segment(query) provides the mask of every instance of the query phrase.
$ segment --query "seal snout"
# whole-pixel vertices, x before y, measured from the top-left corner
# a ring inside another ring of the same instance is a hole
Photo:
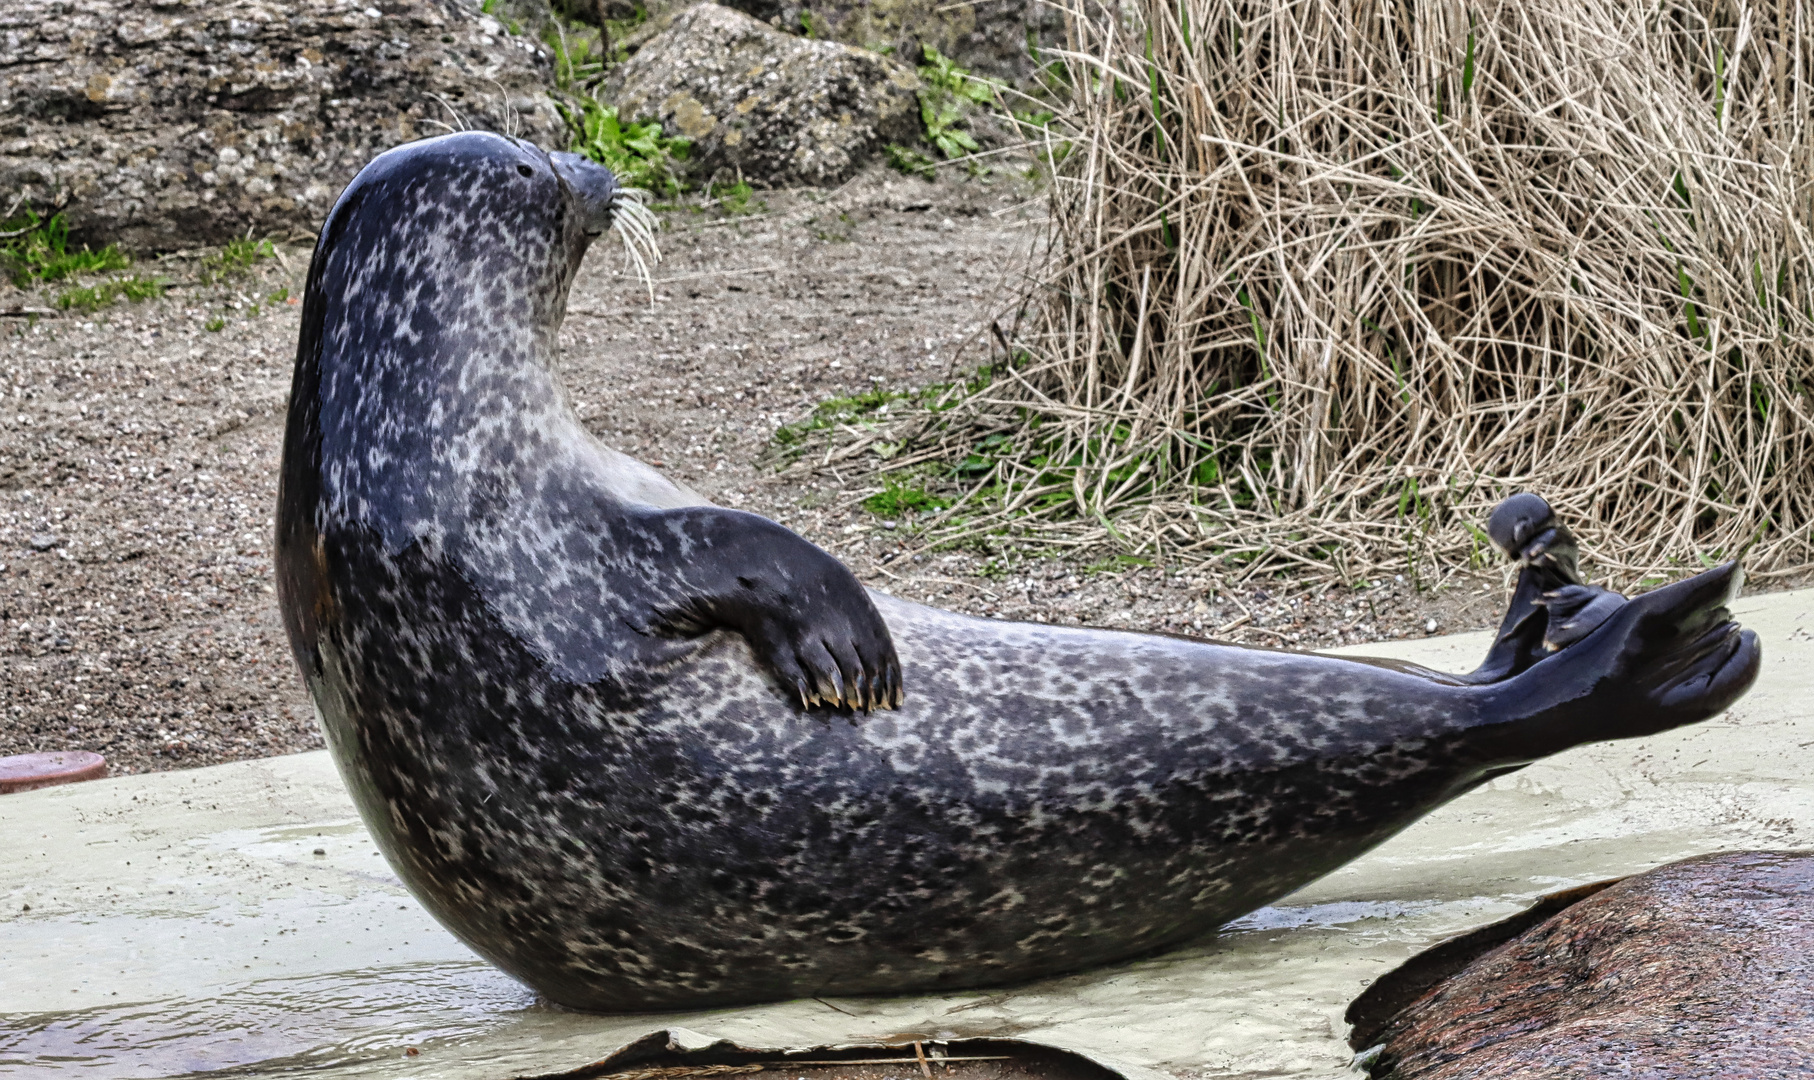
[[[550,162],[557,174],[564,180],[585,217],[585,232],[597,237],[611,226],[614,212],[621,190],[616,178],[610,170],[580,155],[563,151],[549,153]]]

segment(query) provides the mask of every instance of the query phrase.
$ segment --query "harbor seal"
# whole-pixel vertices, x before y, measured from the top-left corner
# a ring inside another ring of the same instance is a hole
[[[1571,542],[1540,499],[1514,500],[1492,531],[1525,565],[1511,614],[1483,671],[1461,678],[1400,664],[1245,648],[1164,635],[1012,623],[967,617],[866,591],[837,560],[770,520],[713,505],[591,438],[568,406],[554,370],[556,335],[572,278],[589,243],[608,227],[619,195],[611,173],[582,159],[492,135],[462,132],[383,153],[345,189],[323,228],[310,267],[281,467],[276,564],[285,626],[335,759],[381,851],[427,909],[481,955],[564,1006],[607,1011],[685,1009],[825,994],[896,993],[1006,983],[1113,962],[1197,938],[1343,864],[1487,777],[1584,742],[1653,733],[1713,716],[1748,689],[1760,663],[1756,637],[1735,627],[1723,606],[1739,585],[1734,564],[1629,600],[1592,590],[1559,617],[1549,607],[1575,585]]]

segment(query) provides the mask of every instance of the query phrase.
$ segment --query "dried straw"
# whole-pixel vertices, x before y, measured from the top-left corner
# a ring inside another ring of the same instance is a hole
[[[1067,154],[1058,165],[1052,204],[1055,258],[993,383],[924,425],[897,463],[964,455],[993,433],[992,469],[940,524],[944,539],[1007,530],[1067,543],[1109,542],[1163,556],[1215,556],[1246,573],[1278,569],[1349,579],[1380,568],[1486,556],[1479,525],[1496,500],[1516,488],[1543,492],[1584,536],[1605,575],[1626,583],[1729,556],[1750,542],[1752,573],[1791,573],[1809,566],[1814,515],[1814,269],[1807,260],[1814,209],[1814,1],[1522,0],[1473,6],[1444,0],[1135,0],[1111,9],[1069,0]]]

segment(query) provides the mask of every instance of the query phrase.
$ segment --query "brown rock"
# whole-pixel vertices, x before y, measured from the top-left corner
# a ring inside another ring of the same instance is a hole
[[[22,191],[40,207],[65,197],[76,240],[161,251],[218,242],[237,235],[314,231],[343,186],[367,160],[388,146],[445,130],[443,124],[509,130],[545,145],[565,145],[565,130],[542,90],[551,62],[546,49],[453,0],[236,0],[11,0],[0,6],[0,193]]]
[[[1476,959],[1411,1003],[1376,1032],[1357,1022],[1356,1047],[1382,1046],[1370,1066],[1373,1076],[1409,1080],[1518,1077],[1522,1080],[1615,1076],[1757,1078],[1814,1075],[1814,853],[1745,852],[1696,857],[1606,886]]]
[[[687,8],[608,75],[604,93],[625,119],[659,119],[666,133],[692,139],[691,172],[700,181],[736,175],[760,184],[829,186],[842,182],[889,143],[913,143],[919,136],[918,78],[910,69],[871,52],[837,43],[790,37],[740,13],[710,2]]]
[[[104,756],[91,751],[75,750],[31,753],[0,757],[0,795],[102,778],[108,774]]]
[[[1059,6],[1039,0],[985,0],[969,3],[953,3],[948,0],[730,0],[728,5],[782,29],[837,41],[884,53],[908,64],[920,64],[923,46],[931,46],[975,73],[1017,81],[1028,78],[1036,61],[1030,47],[1064,45],[1063,17]]]

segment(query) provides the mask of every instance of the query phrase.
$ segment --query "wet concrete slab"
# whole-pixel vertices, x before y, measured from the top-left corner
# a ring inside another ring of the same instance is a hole
[[[646,1033],[667,1029],[681,1050],[725,1038],[746,1046],[781,1048],[1005,1036],[1072,1049],[1138,1080],[1171,1075],[1349,1078],[1344,1008],[1367,984],[1431,943],[1511,915],[1540,895],[1715,850],[1814,847],[1814,590],[1740,600],[1734,610],[1763,637],[1766,658],[1757,688],[1726,715],[1690,729],[1641,740],[1579,748],[1469,793],[1355,863],[1232,925],[1217,939],[1148,960],[1004,990],[921,997],[814,1000],[677,1015],[593,1016],[553,1008],[464,949],[403,891],[361,826],[327,756],[320,752],[180,772],[117,778],[0,796],[0,1077],[159,1077],[226,1068],[238,1075],[496,1077],[553,1072],[597,1060]],[[1486,650],[1485,633],[1347,650],[1466,671]]]

